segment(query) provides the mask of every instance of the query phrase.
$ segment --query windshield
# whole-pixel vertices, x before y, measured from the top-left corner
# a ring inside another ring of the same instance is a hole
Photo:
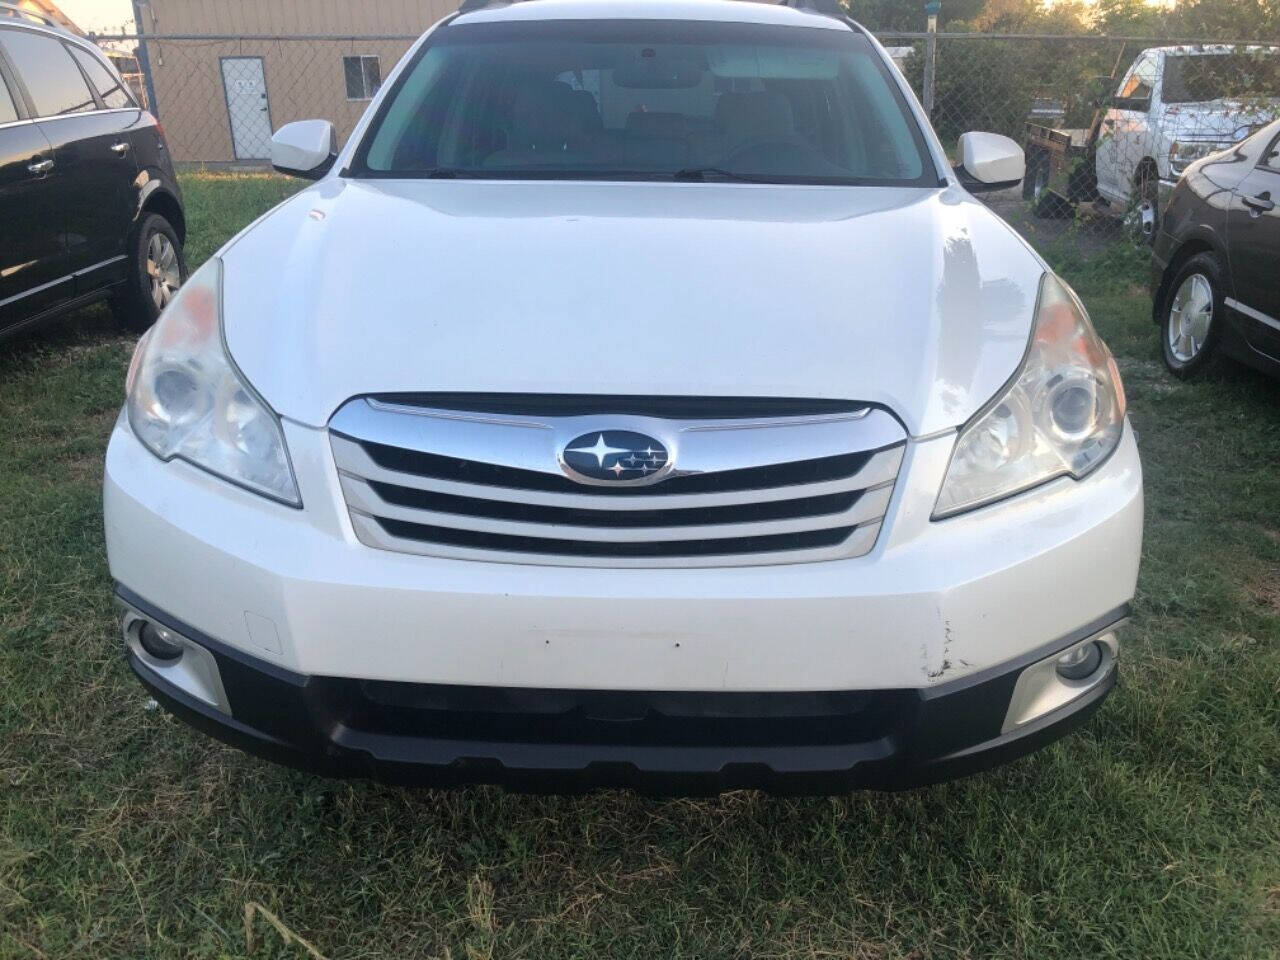
[[[1166,103],[1198,103],[1221,99],[1280,98],[1280,59],[1272,49],[1253,52],[1206,55],[1170,55],[1166,61],[1163,98]]]
[[[351,165],[354,176],[731,180],[886,185],[938,185],[920,131],[871,42],[853,31],[714,22],[601,20],[446,25],[436,32],[397,81],[380,108]]]

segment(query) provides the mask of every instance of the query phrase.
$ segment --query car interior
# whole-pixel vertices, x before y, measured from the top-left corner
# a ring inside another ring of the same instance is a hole
[[[745,176],[898,182],[916,180],[923,172],[921,154],[888,82],[871,56],[861,53],[729,45],[536,43],[487,44],[458,57],[459,44],[429,49],[406,80],[374,138],[366,163],[372,170],[410,173],[443,169],[482,172],[668,173],[709,169]]]

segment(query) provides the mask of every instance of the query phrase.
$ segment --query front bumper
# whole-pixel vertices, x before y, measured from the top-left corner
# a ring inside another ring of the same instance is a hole
[[[879,541],[867,556],[820,562],[727,568],[613,569],[495,563],[398,554],[361,545],[347,516],[326,432],[284,422],[305,509],[269,502],[181,462],[161,463],[140,445],[124,421],[117,425],[108,451],[104,487],[106,538],[112,576],[127,603],[208,649],[225,685],[226,704],[191,697],[130,652],[134,668],[161,700],[203,729],[284,762],[332,773],[443,783],[483,779],[519,788],[564,790],[623,782],[644,790],[698,792],[745,786],[820,792],[858,786],[909,786],[987,767],[1054,739],[1096,707],[1115,679],[1111,665],[1086,694],[1012,730],[1005,726],[1018,673],[1092,631],[1108,629],[1133,597],[1142,536],[1142,471],[1130,429],[1113,455],[1083,482],[1061,479],[1009,500],[936,523],[930,519],[954,443],[954,433],[909,441]]]
[[[393,783],[439,786],[489,782],[520,791],[570,793],[603,787],[624,787],[651,794],[712,794],[732,789],[756,788],[791,794],[837,793],[857,788],[903,789],[964,776],[1016,758],[1059,738],[1091,716],[1114,686],[1116,675],[1115,629],[1127,611],[1121,610],[1009,665],[927,689],[785,693],[690,693],[465,687],[297,675],[272,666],[208,638],[120,588],[118,598],[125,612],[126,658],[143,684],[173,712],[200,730],[251,753],[296,768],[335,777],[367,777]],[[1102,643],[1103,658],[1091,678],[1027,697],[1019,682],[1043,674],[1063,649],[1082,642]],[[143,621],[163,627],[201,657],[193,686],[189,667],[152,659],[131,636]]]
[[[161,463],[121,423],[107,454],[104,499],[108,559],[113,580],[206,636],[296,674],[454,685],[535,688],[778,692],[927,688],[1012,661],[1129,603],[1134,595],[1143,521],[1141,467],[1130,430],[1112,456],[1082,483],[1064,478],[999,504],[934,523],[930,519],[954,443],[954,433],[910,442],[878,542],[867,556],[832,561],[733,568],[661,569],[577,568],[458,560],[393,553],[361,545],[351,528],[325,432],[284,423],[305,509],[291,509],[251,494],[181,462]]]

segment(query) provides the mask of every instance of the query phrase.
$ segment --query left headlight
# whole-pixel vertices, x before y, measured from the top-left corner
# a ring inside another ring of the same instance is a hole
[[[1031,341],[1020,372],[995,400],[960,432],[934,513],[936,520],[998,500],[1064,475],[1080,479],[1098,466],[1117,446],[1124,430],[1125,400],[1122,383],[1111,353],[1092,328],[1083,306],[1065,283],[1051,273],[1043,275]]]
[[[302,506],[278,418],[240,374],[226,352],[222,333],[221,310],[222,264],[214,257],[192,276],[136,348],[128,373],[126,410],[130,424],[140,441],[162,460],[179,458],[242,487],[292,506]]]

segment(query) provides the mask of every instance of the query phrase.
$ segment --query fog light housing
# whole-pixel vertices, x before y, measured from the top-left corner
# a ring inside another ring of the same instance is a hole
[[[1095,641],[1075,647],[1058,658],[1056,664],[1056,673],[1064,679],[1075,681],[1087,679],[1097,670],[1103,659],[1103,652],[1099,644]]]
[[[138,642],[146,653],[160,661],[174,661],[181,657],[185,648],[182,642],[164,627],[160,627],[148,621],[141,625],[138,632]]]
[[[232,713],[217,661],[209,649],[172,628],[155,621],[152,617],[119,598],[117,602],[121,610],[123,639],[132,656],[131,664],[143,679],[155,678],[227,715]]]
[[[1049,715],[1090,694],[1113,677],[1119,648],[1116,632],[1119,622],[1106,630],[1073,644],[1068,648],[1031,664],[1023,669],[1014,685],[1002,730],[1004,734]]]

